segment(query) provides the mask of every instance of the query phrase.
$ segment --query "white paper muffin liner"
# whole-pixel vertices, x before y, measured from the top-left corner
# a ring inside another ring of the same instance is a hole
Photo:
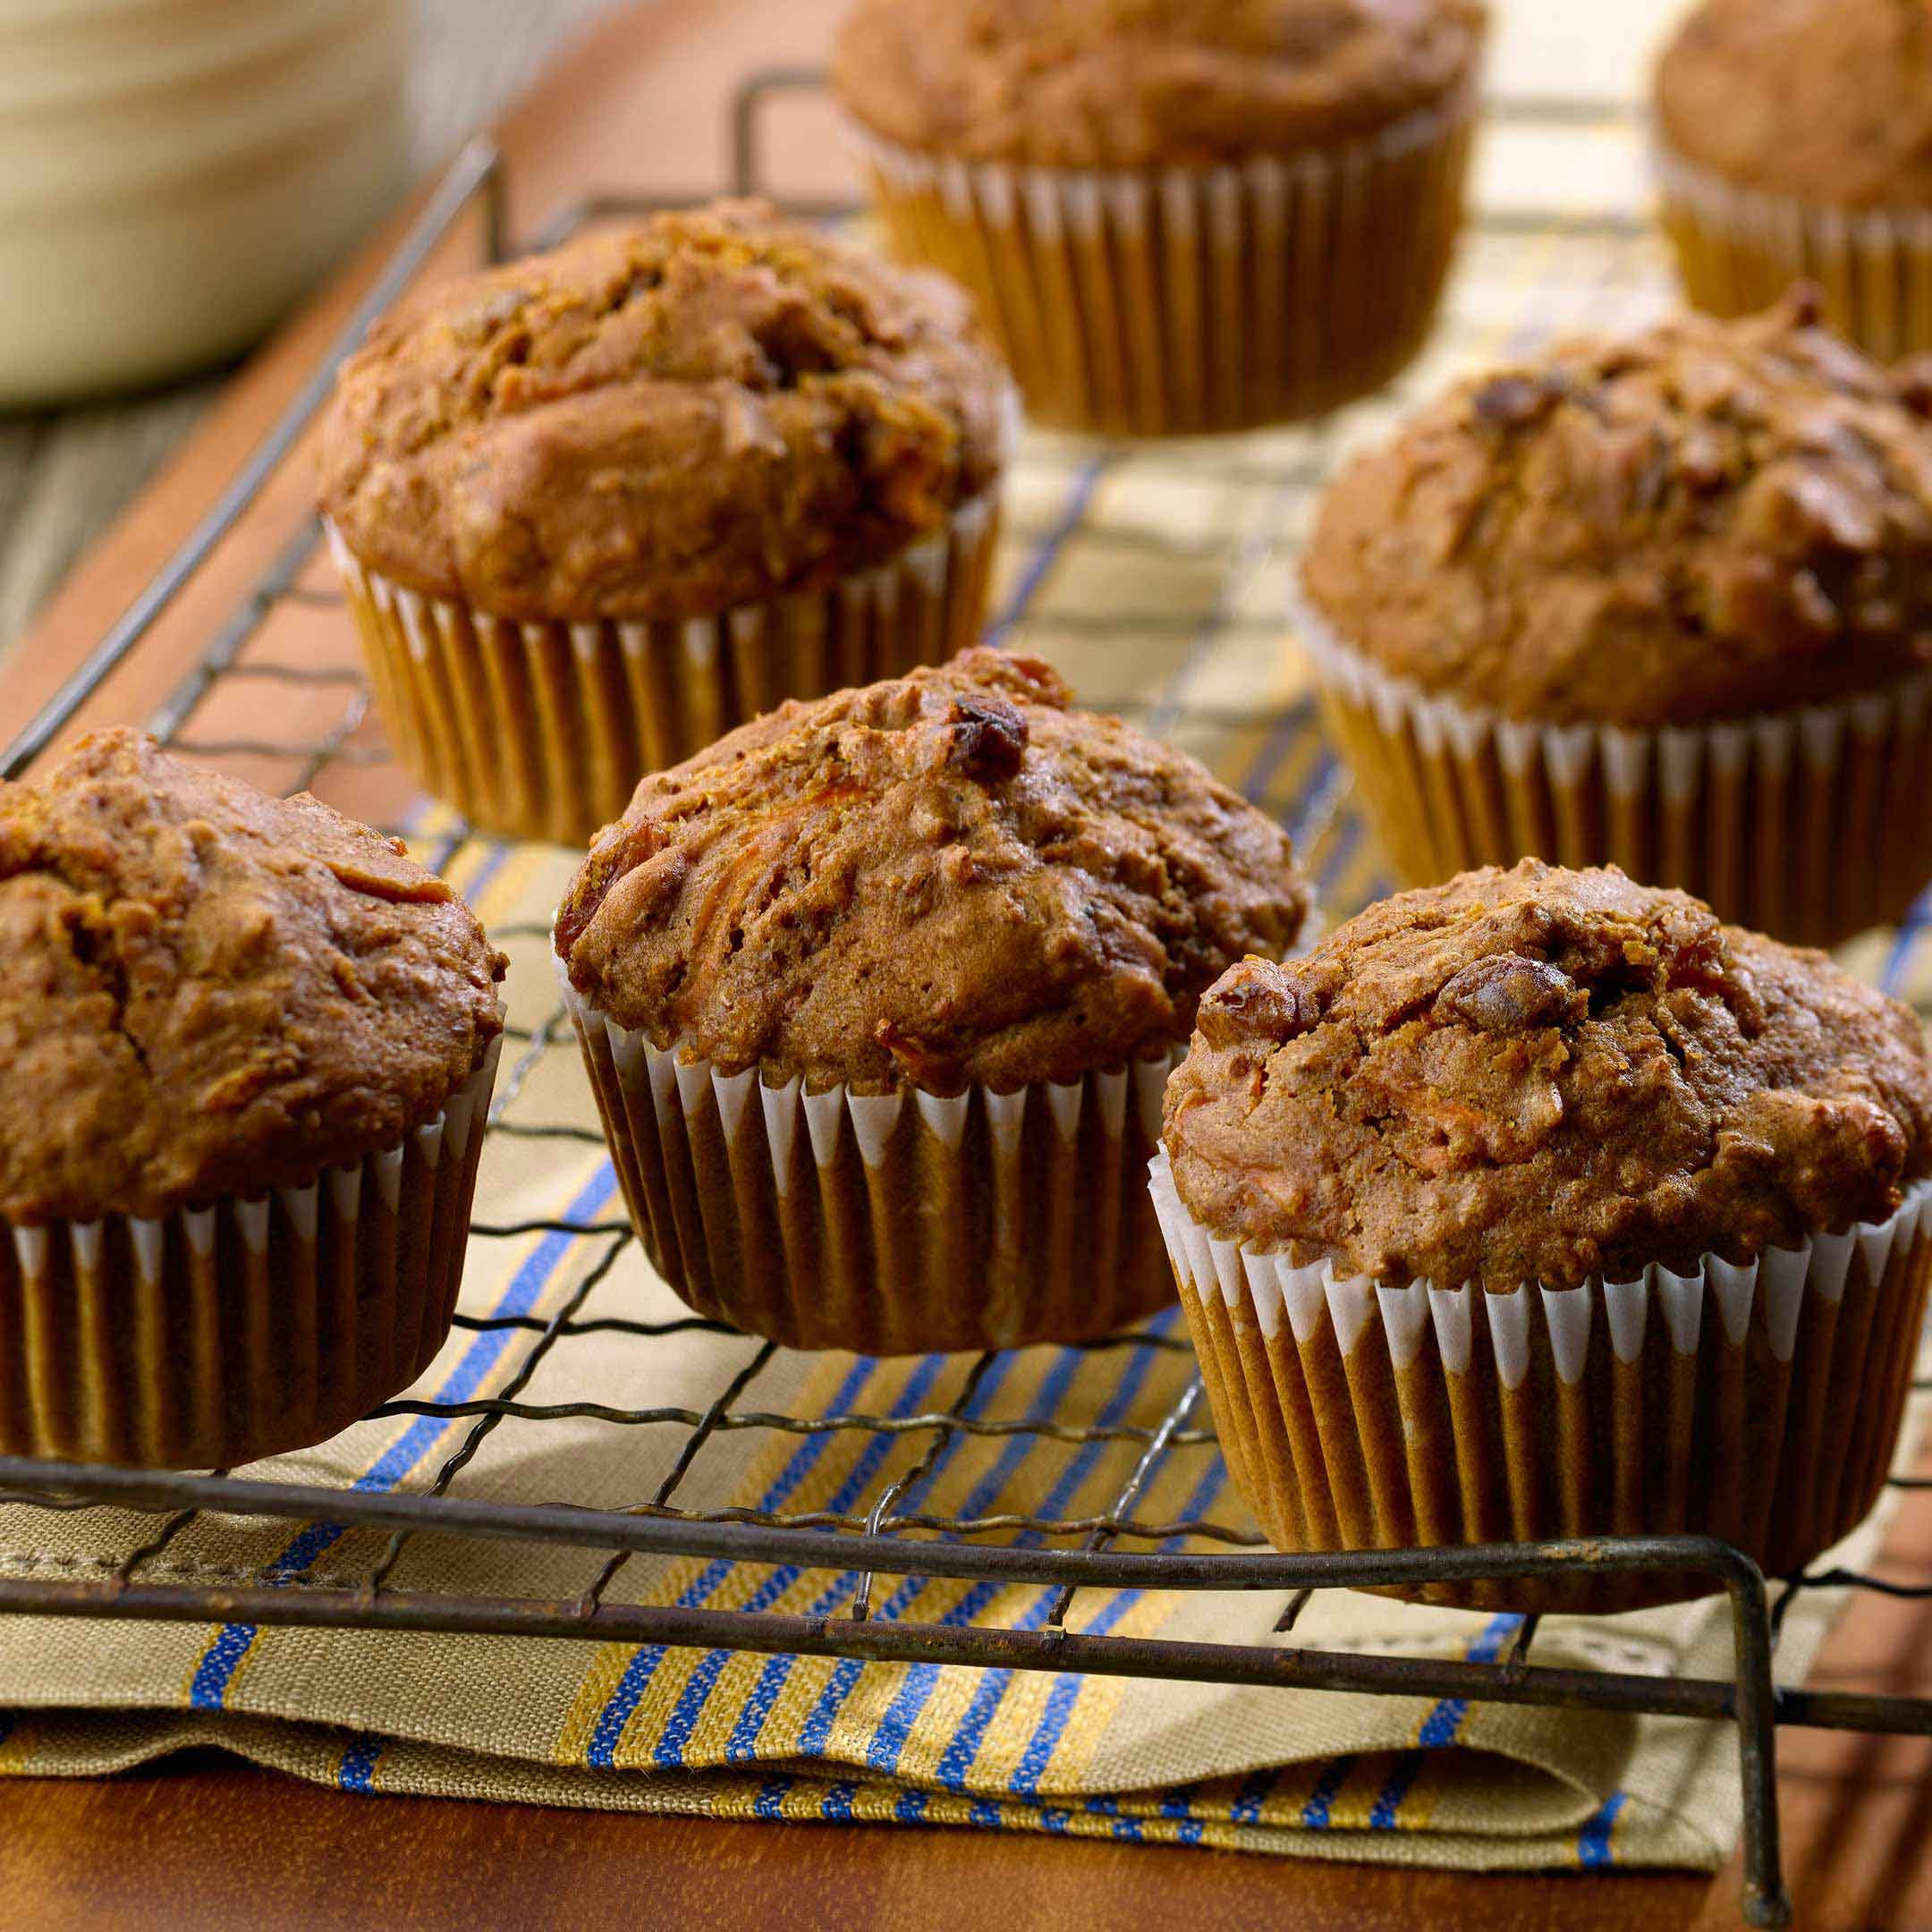
[[[677,622],[524,623],[491,617],[453,601],[424,597],[362,565],[332,523],[326,530],[370,672],[379,713],[400,759],[416,781],[486,832],[581,846],[623,812],[640,777],[687,758],[735,726],[791,698],[814,698],[943,661],[976,641],[983,617],[998,523],[997,485],[957,509],[946,528],[830,588]]]
[[[874,1097],[838,1086],[809,1092],[800,1079],[769,1086],[754,1068],[727,1076],[682,1043],[665,1048],[606,1017],[564,980],[564,987],[631,1216],[657,1270],[695,1311],[797,1349],[842,1349],[873,1355],[1078,1341],[1112,1334],[1172,1303],[1174,1292],[1141,1176],[1159,1136],[1162,1092],[1180,1051],[1068,1082],[1040,1082],[1002,1094],[979,1085],[950,1097],[914,1089]]]
[[[1300,592],[1291,592],[1290,623],[1315,666],[1331,736],[1352,767],[1385,852],[1408,885],[1434,884],[1470,868],[1536,857],[1570,868],[1614,862],[1644,883],[1682,888],[1708,902],[1724,919],[1797,943],[1831,946],[1868,928],[1900,919],[1932,874],[1932,814],[1925,809],[1926,772],[1932,767],[1932,674],[1918,673],[1858,697],[1714,724],[1640,730],[1600,724],[1548,724],[1508,717],[1442,696],[1383,670],[1343,640]]]
[[[1909,207],[1850,209],[1739,186],[1684,158],[1654,137],[1651,158],[1663,225],[1671,238],[1690,301],[1697,308],[1724,318],[1757,312],[1775,303],[1794,282],[1818,284],[1831,326],[1883,361],[1932,349],[1932,208]]]
[[[127,1216],[30,1224],[0,1219],[0,1453],[164,1468],[226,1468],[327,1439],[419,1377],[448,1336],[456,1303],[483,1132],[501,1045],[494,1042],[479,1071],[435,1118],[393,1148],[324,1173],[308,1185],[229,1198],[155,1219]]]
[[[1367,139],[1285,157],[1258,157],[1238,165],[1125,172],[962,162],[904,148],[846,119],[896,253],[944,269],[972,292],[1007,357],[1036,421],[1061,428],[1140,436],[1230,430],[1312,415],[1381,387],[1418,351],[1433,320],[1458,234],[1478,97],[1474,84]]]
[[[1736,1265],[1708,1253],[1686,1275],[1654,1264],[1637,1277],[1557,1291],[1527,1283],[1507,1295],[1420,1281],[1398,1286],[1210,1235],[1180,1200],[1165,1148],[1150,1165],[1150,1188],[1231,1472],[1272,1540],[1284,1551],[1378,1548],[1615,1534],[1703,1532],[1735,1544],[1774,1576],[1793,1572],[1850,1531],[1875,1503],[1897,1445],[1932,1267],[1932,1182],[1913,1183],[1896,1215]],[[1430,1600],[1512,1609],[1607,1610],[1706,1593],[1722,1586],[1707,1576],[1606,1575],[1593,1580],[1429,1587]]]

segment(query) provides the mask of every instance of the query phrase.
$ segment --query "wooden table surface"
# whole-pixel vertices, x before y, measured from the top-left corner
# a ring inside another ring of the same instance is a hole
[[[584,1812],[545,1812],[414,1798],[354,1800],[202,1758],[172,1769],[100,1783],[0,1784],[0,1898],[11,1932],[216,1932],[231,1928],[411,1928],[412,1932],[613,1932],[613,1928],[932,1928],[952,1932],[1114,1932],[1153,1923],[1170,1932],[1374,1932],[1484,1922],[1489,1932],[1609,1932],[1641,1922],[1659,1932],[1690,1925],[1712,1882],[1692,1878],[1487,1877],[1292,1861],[1192,1850],[953,1831],[733,1824]]]
[[[1738,1876],[1475,1877],[983,1833],[733,1825],[400,1798],[353,1798],[199,1754],[110,1782],[0,1780],[0,1922],[13,1932],[63,1928],[286,1926],[496,1927],[941,1924],[1113,1928],[1152,1918],[1178,1928],[1419,1927],[1716,1928],[1737,1924]],[[722,99],[748,64],[813,55],[839,0],[665,0],[616,14],[565,59],[504,125],[514,233],[590,183],[701,194],[726,178]],[[235,470],[347,312],[383,250],[380,243],[229,386],[171,466],[69,582],[0,675],[0,727],[15,729],[135,595]],[[1932,1742],[1785,1733],[1781,1742],[1787,1873],[1804,1927],[1932,1926]],[[276,485],[127,669],[107,684],[81,723],[143,716],[204,646],[210,625],[286,535],[307,496],[299,466]],[[1813,1679],[1850,1688],[1932,1690],[1932,1607],[1863,1597],[1835,1631]],[[774,123],[776,163],[807,187],[827,185],[825,129],[785,110]],[[1883,1561],[1889,1574],[1932,1577],[1932,1502],[1902,1514]]]

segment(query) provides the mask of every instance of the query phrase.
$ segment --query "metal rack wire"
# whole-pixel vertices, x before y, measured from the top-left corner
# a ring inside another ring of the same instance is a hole
[[[1855,1587],[1922,1596],[1932,1592],[1837,1570],[1788,1580],[1775,1605],[1757,1568],[1733,1548],[1700,1537],[1669,1536],[1316,1556],[1279,1555],[1242,1523],[1148,1511],[1151,1479],[1189,1458],[1206,1467],[1218,1455],[1186,1343],[1157,1327],[1091,1344],[1085,1354],[1157,1358],[1173,1390],[1153,1419],[989,1419],[975,1404],[996,1358],[959,1359],[945,1399],[898,1412],[796,1412],[759,1400],[776,1349],[755,1346],[706,1405],[642,1407],[536,1400],[530,1385],[555,1352],[596,1336],[649,1346],[676,1334],[733,1332],[691,1315],[659,1320],[590,1311],[594,1297],[633,1239],[621,1223],[568,1216],[474,1224],[479,1244],[553,1238],[582,1254],[575,1285],[552,1315],[460,1313],[459,1327],[523,1352],[496,1394],[445,1401],[401,1397],[374,1413],[461,1428],[457,1445],[424,1489],[371,1490],[0,1459],[0,1503],[56,1511],[115,1507],[159,1518],[103,1579],[0,1578],[0,1613],[561,1637],[1415,1695],[1729,1720],[1738,1726],[1745,1801],[1745,1917],[1759,1926],[1784,1922],[1774,1763],[1778,1724],[1932,1735],[1932,1701],[1775,1688],[1770,1665],[1784,1614],[1801,1589]],[[1318,1589],[1648,1569],[1705,1572],[1729,1596],[1737,1667],[1731,1678],[1675,1679],[1534,1664],[1534,1617],[1496,1663],[1093,1634],[1067,1628],[1077,1591],[1096,1589],[1278,1593],[1286,1599],[1276,1631],[1288,1632]],[[271,760],[288,791],[313,786],[333,768],[387,755],[366,733],[368,690],[347,642],[339,665],[292,665],[250,653],[266,629],[291,612],[335,600],[305,580],[320,533],[305,519],[149,724],[163,742],[204,758]],[[504,254],[503,166],[491,147],[477,142],[460,157],[326,357],[250,461],[160,575],[0,758],[4,776],[23,774],[133,651],[291,455],[349,349],[430,260],[464,212],[481,207],[485,252]],[[648,1496],[622,1507],[514,1504],[458,1492],[457,1479],[498,1429],[566,1420],[631,1431],[678,1431],[678,1450]],[[736,1432],[916,1442],[919,1453],[865,1510],[697,1507],[680,1498],[708,1443]],[[1118,1480],[1097,1511],[950,1514],[927,1505],[928,1478],[961,1440],[1025,1437],[1118,1458]],[[387,1537],[373,1566],[352,1582],[310,1574],[166,1580],[165,1553],[205,1512],[370,1530]],[[1251,534],[1214,557],[1218,584],[1206,617],[1176,625],[1174,672],[1160,693],[1108,697],[1157,731],[1263,728],[1256,771],[1309,724],[1305,705],[1268,718],[1193,693],[1191,678],[1208,643],[1246,623],[1241,598],[1269,538]],[[851,1573],[850,1599],[826,1615],[623,1601],[612,1595],[625,1565],[639,1555],[716,1558]],[[407,1590],[392,1581],[411,1538],[428,1534],[565,1546],[603,1559],[574,1597],[555,1600]],[[873,1578],[883,1575],[1023,1582],[1055,1590],[1043,1618],[1023,1629],[876,1615]],[[1367,862],[1341,770],[1323,753],[1298,777],[1289,817],[1298,849],[1338,900]],[[586,1125],[530,1117],[524,1097],[548,1054],[573,1052],[562,1007],[520,1029],[489,1116],[493,1136],[599,1143]],[[340,712],[313,737],[197,735],[211,699],[247,684],[284,699],[339,688]],[[1001,638],[1021,632],[1043,572],[1080,519],[1110,459],[1103,450],[1072,464],[1066,501],[1029,534],[1035,549],[995,627]],[[790,69],[752,77],[735,104],[739,187],[758,189],[760,104],[818,77]],[[1257,478],[1281,513],[1323,473],[1327,431],[1317,427],[1285,463]],[[589,221],[636,213],[651,203],[598,195],[562,211],[528,242],[552,245]],[[1602,119],[1615,109],[1544,101],[1504,109],[1521,121]],[[441,869],[472,836],[460,823],[441,831],[428,857]],[[498,942],[542,944],[543,928],[497,928]],[[1250,458],[1225,450],[1202,461],[1224,477]],[[1595,224],[1604,238],[1629,237],[1633,225],[1614,214]]]

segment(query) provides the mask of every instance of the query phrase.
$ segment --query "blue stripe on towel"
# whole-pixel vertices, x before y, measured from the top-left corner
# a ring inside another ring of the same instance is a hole
[[[1579,1863],[1586,1868],[1602,1868],[1614,1864],[1612,1838],[1616,1820],[1627,1800],[1627,1792],[1620,1790],[1614,1792],[1602,1806],[1580,1828],[1578,1848]]]

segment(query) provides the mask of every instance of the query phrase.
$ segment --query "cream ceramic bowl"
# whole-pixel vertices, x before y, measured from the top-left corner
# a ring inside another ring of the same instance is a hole
[[[406,0],[0,0],[0,406],[22,406],[157,381],[237,352],[257,338],[388,206],[402,183],[405,135],[402,94],[408,34]]]

